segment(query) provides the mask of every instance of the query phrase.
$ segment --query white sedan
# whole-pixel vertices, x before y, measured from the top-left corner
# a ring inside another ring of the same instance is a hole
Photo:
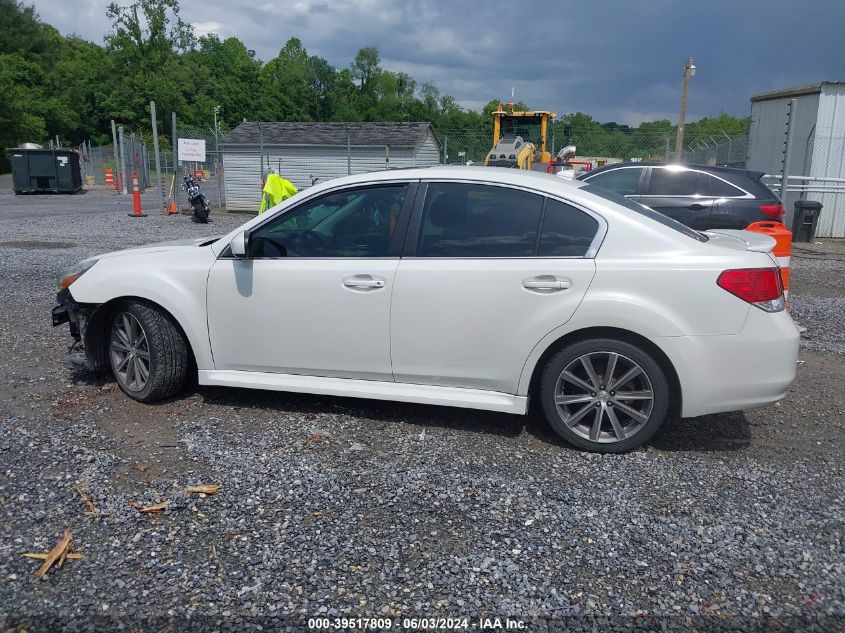
[[[455,406],[525,415],[531,398],[540,404],[550,425],[570,444],[592,451],[623,452],[647,442],[671,412],[685,417],[764,406],[782,398],[795,376],[799,334],[786,310],[771,237],[743,231],[697,232],[647,208],[591,185],[539,173],[483,167],[439,167],[362,174],[323,183],[301,192],[222,238],[173,242],[114,252],[80,262],[63,275],[53,324],[69,322],[73,336],[83,344],[89,369],[112,371],[121,389],[131,398],[148,403],[178,393],[195,367],[200,385],[231,386]]]

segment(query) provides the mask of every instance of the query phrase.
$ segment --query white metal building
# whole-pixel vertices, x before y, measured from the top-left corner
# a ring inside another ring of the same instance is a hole
[[[315,183],[346,175],[388,169],[434,165],[440,162],[441,150],[430,124],[413,122],[403,123],[366,123],[244,122],[221,139],[225,184],[226,205],[229,211],[257,211],[260,204],[263,177],[271,168],[290,181],[300,190]]]
[[[792,99],[797,100],[792,118],[793,132],[792,149],[789,162],[789,175],[834,178],[845,178],[845,82],[823,82],[806,86],[754,95],[751,99],[750,147],[747,168],[773,174],[781,174],[784,153],[788,102]],[[845,237],[845,193],[809,193],[788,193],[784,202],[787,209],[787,221],[791,221],[795,201],[802,197],[821,202],[823,206],[816,233],[818,237]]]

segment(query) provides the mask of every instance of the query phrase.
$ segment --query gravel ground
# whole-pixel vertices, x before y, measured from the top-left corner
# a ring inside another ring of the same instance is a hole
[[[82,196],[14,198],[0,178],[0,271],[4,280],[0,332],[0,504],[0,630],[182,630],[304,629],[311,617],[396,617],[394,628],[425,628],[402,617],[466,617],[468,629],[482,628],[484,617],[518,620],[533,630],[662,629],[842,630],[845,614],[843,431],[845,360],[843,345],[843,263],[828,249],[793,260],[792,311],[807,329],[798,380],[783,403],[761,410],[669,422],[648,448],[618,457],[580,453],[561,443],[535,414],[526,418],[466,410],[231,389],[195,388],[180,398],[147,407],[124,398],[114,384],[62,366],[69,339],[66,328],[50,328],[55,282],[62,269],[83,257],[129,245],[226,231],[244,221],[243,216],[217,216],[211,226],[194,225],[185,217],[129,219],[118,198],[100,189]],[[73,531],[74,549],[85,555],[36,580],[38,562],[20,557],[23,551],[47,552],[67,528]],[[222,492],[213,496],[186,495],[185,485],[220,484]],[[134,506],[169,501],[163,514],[140,514]],[[85,489],[99,513],[90,515],[73,486]]]
[[[804,348],[823,353],[833,353],[845,355],[845,240],[821,240],[811,244],[795,244],[791,260],[793,279],[790,309],[795,320],[808,329],[803,335]]]

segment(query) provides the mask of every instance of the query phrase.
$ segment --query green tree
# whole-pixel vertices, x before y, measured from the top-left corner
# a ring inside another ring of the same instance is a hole
[[[143,128],[148,116],[149,101],[155,100],[161,112],[176,111],[182,114],[182,119],[192,123],[198,119],[187,106],[189,97],[193,97],[189,69],[180,57],[195,45],[195,40],[191,26],[180,18],[178,0],[139,0],[128,6],[111,3],[106,12],[112,23],[112,30],[105,36],[110,60],[111,89],[104,95],[104,108],[111,117],[138,129]]]
[[[362,93],[371,93],[374,87],[372,82],[378,75],[380,68],[380,58],[377,48],[373,47],[366,47],[359,50],[351,66],[352,76],[361,83],[359,85]]]

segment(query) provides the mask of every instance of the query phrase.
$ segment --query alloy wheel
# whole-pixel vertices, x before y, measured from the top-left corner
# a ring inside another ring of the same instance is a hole
[[[136,317],[128,312],[122,312],[113,320],[110,342],[110,350],[112,365],[117,378],[123,387],[134,392],[140,392],[146,387],[150,373],[150,357],[149,346],[146,334],[141,324]]]
[[[569,363],[560,374],[555,387],[555,404],[563,423],[577,435],[593,442],[604,443],[619,442],[630,438],[641,430],[650,417],[654,403],[654,393],[651,381],[640,365],[623,354],[607,351],[597,351],[580,356]]]

